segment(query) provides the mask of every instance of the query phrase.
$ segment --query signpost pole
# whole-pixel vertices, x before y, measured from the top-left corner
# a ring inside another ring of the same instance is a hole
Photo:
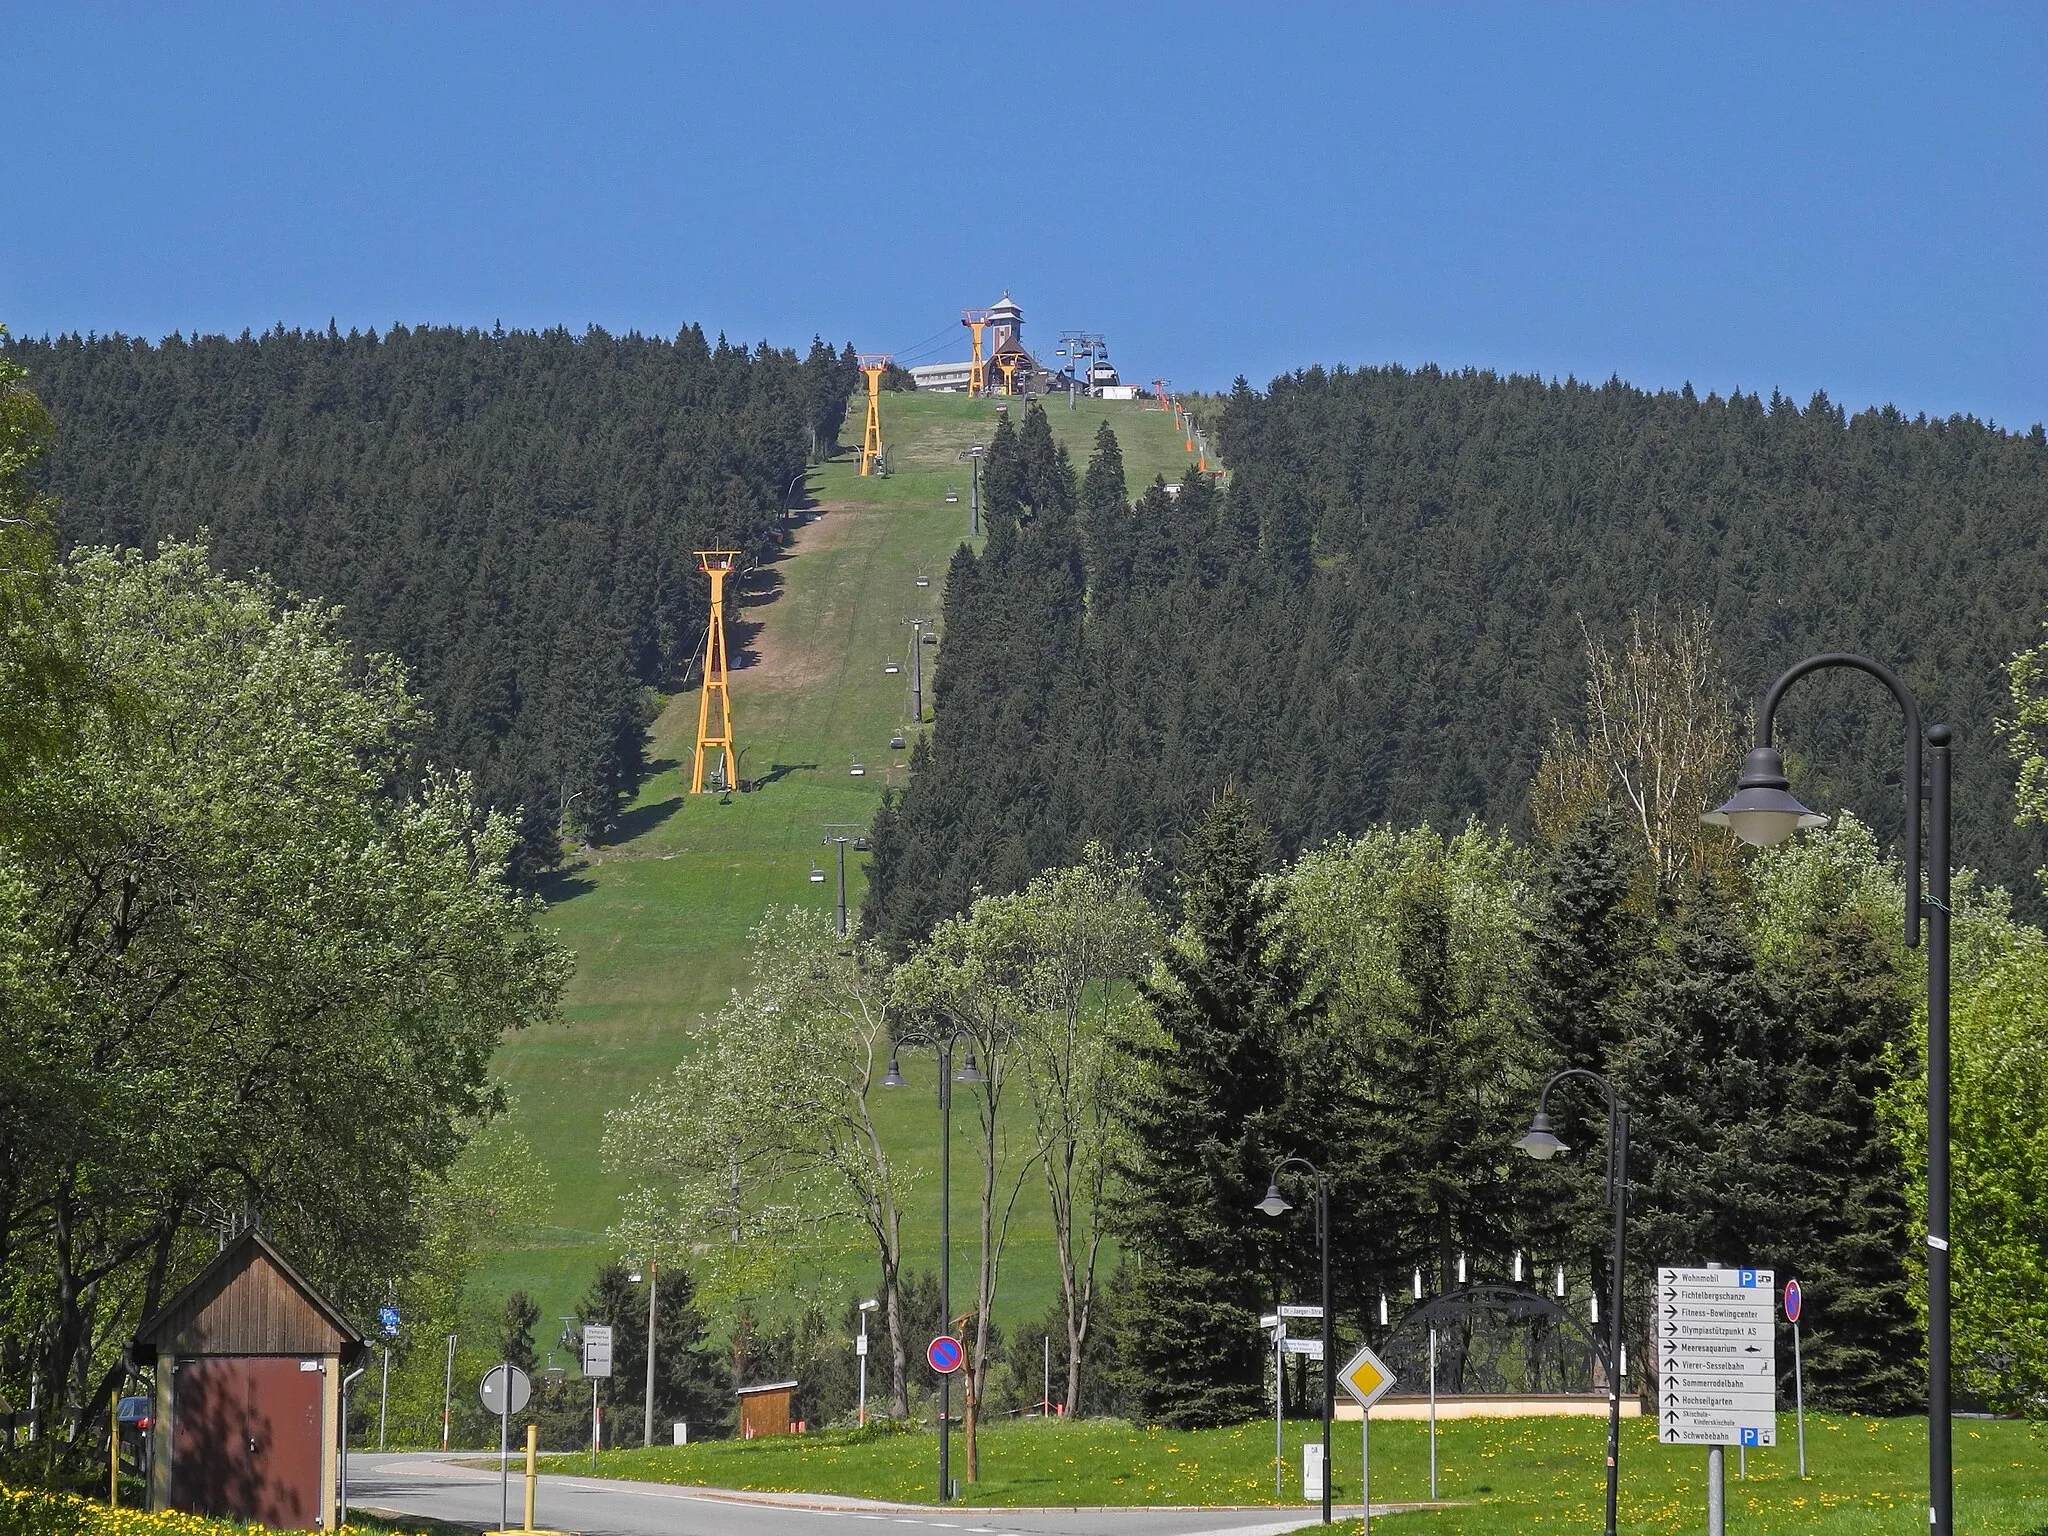
[[[500,1409],[501,1431],[501,1532],[507,1529],[509,1512],[509,1437],[510,1391],[510,1370],[508,1362],[498,1368],[503,1374],[502,1390],[503,1394]]]
[[[1803,1409],[1803,1376],[1799,1324],[1795,1321],[1793,1325],[1793,1335],[1795,1366],[1795,1409],[1796,1415],[1799,1477],[1803,1480],[1807,1477],[1806,1442]]]
[[[1283,1423],[1284,1409],[1284,1356],[1282,1347],[1285,1337],[1285,1323],[1276,1313],[1274,1337],[1275,1379],[1275,1497],[1284,1496],[1284,1476],[1285,1464]]]
[[[378,1450],[381,1454],[386,1448],[386,1434],[388,1418],[388,1383],[390,1356],[390,1347],[386,1346],[383,1351],[380,1391]]]
[[[1709,1447],[1707,1478],[1707,1536],[1725,1536],[1725,1449],[1717,1444]]]
[[[444,1377],[444,1404],[442,1449],[445,1453],[450,1447],[452,1408],[452,1371],[458,1334],[452,1333],[448,1336],[447,1362]]]
[[[1429,1333],[1429,1441],[1430,1497],[1433,1503],[1438,1497],[1437,1414],[1437,1370],[1438,1340],[1437,1331],[1433,1326]]]
[[[1362,1521],[1361,1536],[1369,1536],[1371,1495],[1370,1490],[1369,1407],[1362,1410],[1361,1417],[1362,1482]]]

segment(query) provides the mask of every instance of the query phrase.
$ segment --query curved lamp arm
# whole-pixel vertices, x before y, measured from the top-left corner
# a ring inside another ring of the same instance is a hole
[[[1917,948],[1921,938],[1921,777],[1922,721],[1916,699],[1896,672],[1875,660],[1851,653],[1826,653],[1805,659],[1788,669],[1768,690],[1757,714],[1755,744],[1758,748],[1771,748],[1775,712],[1792,683],[1815,671],[1835,666],[1860,671],[1882,682],[1898,701],[1905,718],[1905,829],[1903,838],[1906,894],[1906,945]]]

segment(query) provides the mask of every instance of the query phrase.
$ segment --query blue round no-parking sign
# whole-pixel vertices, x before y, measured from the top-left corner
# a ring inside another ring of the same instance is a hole
[[[941,1335],[931,1341],[927,1349],[927,1360],[933,1371],[943,1375],[949,1375],[960,1369],[964,1358],[963,1350],[959,1341],[950,1336]]]
[[[1790,1323],[1798,1324],[1803,1306],[1803,1292],[1798,1280],[1787,1280],[1784,1288],[1783,1305],[1785,1318]]]

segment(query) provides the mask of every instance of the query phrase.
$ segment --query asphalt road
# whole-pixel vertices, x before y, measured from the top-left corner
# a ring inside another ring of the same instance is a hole
[[[1316,1513],[1248,1510],[1064,1510],[940,1509],[810,1495],[740,1493],[576,1476],[544,1475],[538,1481],[536,1525],[590,1536],[852,1536],[877,1524],[998,1536],[1282,1536],[1316,1523]],[[353,1454],[349,1458],[349,1497],[352,1508],[496,1530],[500,1511],[500,1484],[496,1472],[458,1466],[435,1453]],[[516,1528],[522,1519],[523,1485],[516,1458],[509,1486],[510,1520]]]

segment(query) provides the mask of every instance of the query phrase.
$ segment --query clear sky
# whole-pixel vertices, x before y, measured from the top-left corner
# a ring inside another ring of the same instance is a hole
[[[740,339],[804,345],[813,334],[927,361],[964,354],[956,311],[1013,291],[1036,343],[1067,327],[1103,330],[1127,376],[1211,389],[1315,363],[1431,363],[1809,396],[2030,425],[2048,409],[2048,15],[2028,5],[1514,4],[673,5],[89,5],[0,0],[6,204],[0,215],[0,319],[21,335],[443,322],[670,332],[690,320]]]

